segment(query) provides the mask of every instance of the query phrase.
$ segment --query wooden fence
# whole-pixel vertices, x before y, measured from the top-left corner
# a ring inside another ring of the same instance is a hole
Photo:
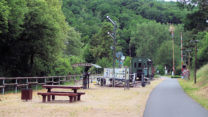
[[[6,93],[5,92],[5,89],[11,87],[9,88],[14,87],[16,93],[18,91],[18,87],[19,89],[24,88],[28,88],[35,85],[37,90],[37,86],[40,85],[52,84],[53,85],[60,85],[60,84],[65,82],[76,81],[82,78],[82,75],[70,75],[68,76],[53,76],[47,77],[49,76],[45,77],[0,77],[0,89],[2,90],[2,94]]]
[[[59,85],[65,82],[71,82],[71,81],[75,82],[82,79],[83,77],[83,75],[70,75],[66,76],[57,76],[35,77],[0,77],[0,89],[2,92],[3,95],[5,93],[5,89],[14,87],[15,93],[17,93],[18,89],[24,88],[28,88],[32,86],[36,86],[36,91],[38,85],[45,85],[49,84],[54,85]],[[91,80],[98,78],[96,77],[101,75],[99,74],[92,74],[94,75],[90,75],[90,80],[93,81]]]

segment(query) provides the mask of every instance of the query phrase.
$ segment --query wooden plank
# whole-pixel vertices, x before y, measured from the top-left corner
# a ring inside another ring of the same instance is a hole
[[[58,85],[43,85],[43,88],[57,88],[70,89],[81,89],[83,87],[79,86],[72,86]]]
[[[28,86],[28,84],[18,84],[17,87]]]
[[[28,84],[38,84],[38,82],[28,82]]]
[[[56,93],[48,92],[46,93],[38,93],[38,95],[51,95],[64,96],[78,96],[78,94],[76,93]]]
[[[0,86],[0,88],[4,88],[6,86],[1,85],[3,86]]]
[[[19,84],[15,83],[6,83],[3,85],[7,86],[11,86],[14,85],[14,86]]]

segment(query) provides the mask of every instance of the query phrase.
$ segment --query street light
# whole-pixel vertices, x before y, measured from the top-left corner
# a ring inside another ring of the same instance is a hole
[[[115,56],[116,52],[116,32],[117,26],[116,22],[112,20],[109,16],[106,16],[106,17],[114,26],[114,28],[113,33],[108,32],[108,33],[113,39],[113,81],[112,85],[114,88],[115,84],[115,60],[116,54]]]
[[[174,53],[174,35],[175,27],[172,25],[170,25],[169,30],[171,33],[172,41],[173,55],[173,74],[171,75],[175,75],[175,66]]]

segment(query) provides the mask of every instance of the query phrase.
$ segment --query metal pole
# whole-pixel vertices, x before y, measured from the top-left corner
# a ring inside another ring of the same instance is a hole
[[[110,21],[114,26],[113,34],[112,36],[109,32],[108,34],[110,34],[110,35],[113,39],[113,81],[112,85],[114,88],[115,84],[115,62],[116,54],[115,56],[116,52],[116,34],[117,26],[116,22],[112,20],[108,15],[107,18],[107,19],[111,20]]]
[[[113,82],[113,87],[115,87],[115,62],[116,54],[115,56],[116,52],[116,31],[117,27],[115,22],[114,29],[114,33],[113,38],[114,36],[113,45],[113,55],[114,53],[113,58],[113,77],[114,75]]]
[[[172,30],[172,42],[173,54],[173,75],[175,75],[175,61],[174,58],[175,60],[174,55],[174,32]]]

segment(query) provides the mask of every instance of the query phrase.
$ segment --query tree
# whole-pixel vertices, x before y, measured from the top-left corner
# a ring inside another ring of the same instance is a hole
[[[2,18],[4,23],[0,23],[2,24],[7,28],[6,31],[1,30],[0,38],[1,36],[0,50],[2,57],[0,58],[1,64],[1,70],[4,76],[26,76],[41,75],[45,75],[49,74],[55,61],[57,60],[56,56],[60,55],[65,47],[64,43],[67,37],[68,29],[69,29],[67,24],[65,21],[65,17],[62,12],[61,7],[61,2],[58,0],[49,1],[45,0],[38,0],[34,1],[28,0],[7,0],[7,2],[1,0],[0,5],[4,5],[6,7],[1,7],[0,9],[5,9],[6,13],[3,13]]]
[[[197,64],[198,63],[197,67],[199,68],[204,65],[208,63],[208,33],[207,31],[204,35],[203,33],[203,38],[202,39],[199,43],[199,47],[198,45],[199,49],[197,55],[198,60]]]
[[[193,30],[194,28],[194,33],[198,33],[196,32],[207,30],[208,24],[207,22],[206,24],[206,21],[208,17],[208,4],[207,0],[180,0],[179,2],[179,6],[185,8],[191,9],[195,8],[193,13],[188,14],[185,20],[185,29],[189,30]],[[195,10],[196,9],[198,10]]]
[[[153,60],[154,61],[156,56],[156,52],[157,48],[159,48],[161,43],[166,40],[170,39],[169,33],[168,30],[168,26],[166,25],[154,22],[150,22],[146,23],[138,24],[136,30],[132,31],[131,39],[130,43],[131,47],[135,47],[136,51],[135,49],[136,56],[143,57],[147,57]]]
[[[0,11],[3,11],[1,12],[0,13],[0,53],[2,57],[0,59],[0,70],[2,73],[2,75],[10,75],[14,72],[13,70],[19,71],[16,68],[16,64],[19,60],[17,53],[17,52],[19,48],[16,48],[16,40],[17,42],[19,38],[24,29],[23,25],[24,23],[25,14],[26,14],[28,9],[26,5],[26,1],[24,0],[18,0],[12,1],[14,0],[9,0],[5,1],[4,0],[0,1]]]
[[[168,41],[164,41],[161,45],[159,49],[157,51],[157,56],[155,60],[157,61],[154,61],[158,64],[163,66],[164,69],[165,65],[168,69],[172,70],[173,55],[171,54],[173,54],[172,50],[173,52],[172,47],[172,41],[170,40]],[[175,54],[174,52],[175,58],[175,66],[178,67],[176,66],[180,65],[180,48],[179,46],[175,44],[174,46],[175,50]]]
[[[81,34],[75,31],[74,28],[69,28],[68,35],[66,42],[66,47],[67,45],[65,53],[68,55],[72,55],[81,56],[82,54],[82,50],[81,50],[83,45],[81,41]]]
[[[98,33],[98,34],[95,35],[90,42],[91,47],[90,50],[90,51],[95,59],[96,60],[100,59],[104,57],[112,58],[112,52],[111,48],[113,40],[107,33],[107,32],[111,32],[112,30],[112,24],[108,23],[109,22],[104,22],[101,29]]]

